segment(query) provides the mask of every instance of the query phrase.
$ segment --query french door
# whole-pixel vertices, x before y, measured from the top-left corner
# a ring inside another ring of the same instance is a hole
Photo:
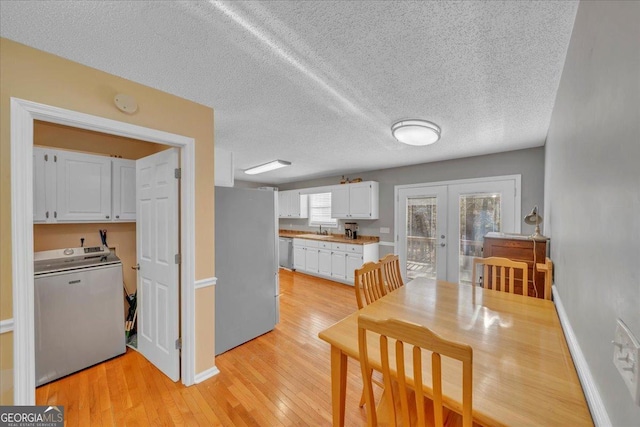
[[[469,283],[471,279],[472,259],[476,256],[482,256],[483,237],[486,233],[494,231],[515,233],[520,231],[520,176],[498,177],[427,184],[421,184],[396,187],[396,246],[404,273],[405,279],[409,280],[417,277],[425,277],[453,282]]]

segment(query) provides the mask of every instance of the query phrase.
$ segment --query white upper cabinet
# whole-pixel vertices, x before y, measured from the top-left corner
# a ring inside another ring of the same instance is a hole
[[[131,160],[113,159],[109,157],[47,148],[33,147],[34,171],[33,195],[34,215],[33,219],[35,223],[135,221],[135,162]]]
[[[278,191],[278,202],[279,218],[308,218],[308,196],[301,194],[299,190],[289,190],[287,191]]]
[[[45,222],[54,220],[55,204],[55,195],[48,194],[48,185],[51,181],[51,175],[54,171],[51,165],[53,162],[53,156],[51,150],[34,147],[33,150],[33,218],[34,222]]]
[[[332,218],[358,219],[378,219],[379,215],[379,186],[378,182],[371,181],[359,182],[361,183],[344,184],[331,187],[331,194]]]
[[[344,185],[334,186],[331,189],[331,214],[332,218],[348,218],[350,213],[349,193],[349,184],[342,184]]]
[[[57,222],[94,221],[111,221],[111,158],[103,156],[98,156],[72,152],[57,151]]]
[[[222,149],[216,147],[214,155],[214,180],[215,186],[232,187],[234,186],[234,170],[233,153],[229,151]]]
[[[112,216],[114,221],[136,221],[136,164],[134,160],[122,159],[112,159]]]

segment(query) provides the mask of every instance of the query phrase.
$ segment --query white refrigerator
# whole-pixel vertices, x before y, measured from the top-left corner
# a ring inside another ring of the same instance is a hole
[[[215,187],[215,271],[217,279],[215,301],[215,354],[220,354],[274,329],[279,320],[278,244],[277,193],[274,189],[255,189]]]

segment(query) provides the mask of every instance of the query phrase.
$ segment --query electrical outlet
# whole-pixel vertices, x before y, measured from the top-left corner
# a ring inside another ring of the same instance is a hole
[[[621,319],[618,319],[613,343],[614,347],[613,362],[622,377],[630,392],[632,399],[636,405],[640,405],[640,344],[638,341]]]

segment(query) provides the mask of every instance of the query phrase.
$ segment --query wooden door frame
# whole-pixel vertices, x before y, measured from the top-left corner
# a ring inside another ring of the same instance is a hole
[[[10,101],[11,127],[11,227],[12,245],[13,335],[14,405],[35,405],[34,279],[33,250],[33,150],[34,120],[42,121],[181,148],[181,161],[182,175],[180,185],[181,196],[179,209],[181,213],[180,229],[181,235],[180,246],[182,262],[180,279],[182,352],[181,363],[181,376],[183,384],[190,385],[195,382],[195,140],[192,138],[96,116],[12,97]]]

